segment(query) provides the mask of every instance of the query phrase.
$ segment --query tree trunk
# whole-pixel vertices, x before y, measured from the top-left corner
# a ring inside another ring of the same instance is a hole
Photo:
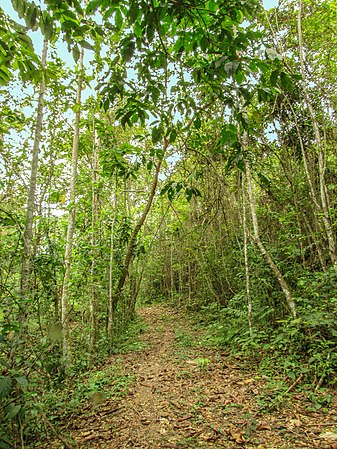
[[[143,212],[131,235],[127,248],[123,271],[121,275],[115,292],[112,299],[112,307],[114,311],[116,308],[126,281],[128,274],[130,263],[132,259],[132,255],[137,236],[144,223],[147,216],[149,212],[156,192],[161,165],[167,149],[169,145],[169,141],[165,138],[163,146],[163,154],[162,159],[158,160],[158,161],[150,193],[147,203]]]
[[[91,247],[91,274],[90,297],[90,329],[89,348],[89,352],[92,352],[98,340],[98,305],[98,276],[96,263],[97,259],[97,245],[98,239],[97,235],[98,231],[98,190],[97,186],[98,160],[98,144],[95,129],[95,122],[93,119],[93,144],[92,151],[93,149],[92,160],[92,224]]]
[[[260,238],[259,233],[258,219],[255,206],[255,202],[253,194],[251,178],[250,166],[248,161],[245,162],[246,172],[246,176],[249,199],[254,232],[254,239],[262,254],[268,264],[276,277],[285,296],[286,302],[289,309],[293,317],[296,318],[296,306],[291,294],[290,290],[285,280],[280,271],[272,259],[267,250],[264,246]]]
[[[63,362],[65,370],[66,370],[69,363],[71,350],[70,348],[69,329],[69,283],[71,275],[71,270],[73,239],[75,227],[76,205],[75,207],[76,195],[77,167],[78,163],[79,134],[80,130],[80,110],[83,79],[83,63],[84,51],[82,50],[79,63],[78,88],[77,89],[76,104],[78,105],[78,109],[75,115],[74,133],[73,137],[72,154],[72,162],[70,183],[69,190],[69,199],[70,203],[69,208],[65,255],[64,259],[65,271],[63,282],[61,300],[61,315],[62,337],[62,346]]]
[[[246,189],[244,180],[244,176],[242,176],[242,192],[243,214],[243,225],[244,247],[245,273],[246,281],[246,296],[247,300],[248,320],[250,335],[251,339],[253,336],[252,311],[252,305],[250,285],[250,271],[247,245],[248,245],[247,219],[247,215],[246,194],[245,189]]]
[[[26,220],[24,236],[24,245],[22,259],[21,284],[21,293],[23,297],[27,297],[30,293],[31,289],[30,284],[30,277],[32,269],[32,263],[33,251],[32,247],[33,233],[33,226],[36,190],[37,175],[38,169],[40,145],[42,130],[45,89],[45,76],[44,71],[46,66],[48,47],[48,40],[44,39],[42,55],[42,77],[39,88],[39,95],[38,100],[36,124],[33,148],[30,179],[26,213]]]
[[[110,339],[112,335],[114,314],[113,305],[113,278],[114,256],[114,236],[116,219],[117,215],[118,199],[117,193],[118,183],[118,178],[116,174],[115,188],[114,197],[112,201],[114,211],[110,234],[110,257],[109,264],[108,287],[108,304],[107,327],[107,335]]]

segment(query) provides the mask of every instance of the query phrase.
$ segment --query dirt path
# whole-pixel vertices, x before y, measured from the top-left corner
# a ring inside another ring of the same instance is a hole
[[[337,415],[334,407],[326,414],[306,410],[308,405],[302,395],[294,396],[291,406],[267,414],[263,408],[264,381],[254,369],[241,367],[239,362],[216,350],[203,348],[198,343],[199,336],[188,324],[182,316],[162,306],[154,306],[137,311],[148,324],[148,329],[141,335],[146,347],[142,350],[111,357],[111,364],[120,366],[124,372],[133,379],[127,395],[119,400],[108,400],[86,412],[73,421],[69,429],[79,448],[107,448],[111,449],[138,448],[146,449],[169,448],[249,448],[267,449],[320,448],[337,447],[332,445],[335,441],[319,438],[322,433],[333,432],[337,427]]]

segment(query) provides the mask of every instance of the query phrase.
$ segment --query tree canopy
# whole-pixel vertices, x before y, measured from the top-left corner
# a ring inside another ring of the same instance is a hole
[[[333,45],[336,16],[336,2],[284,1],[267,12],[257,0],[133,0],[127,3],[116,0],[43,0],[38,5],[27,0],[11,0],[19,19],[14,19],[0,7],[0,82],[1,86],[0,205],[0,335],[1,359],[0,398],[5,420],[1,427],[0,447],[14,447],[18,440],[35,441],[34,422],[40,415],[34,392],[63,385],[91,364],[113,352],[135,314],[136,304],[166,301],[195,315],[209,328],[213,344],[261,355],[259,360],[285,358],[277,368],[293,379],[299,376],[317,389],[335,383],[336,353],[336,185],[336,51]],[[41,56],[33,46],[38,39],[41,43]]]

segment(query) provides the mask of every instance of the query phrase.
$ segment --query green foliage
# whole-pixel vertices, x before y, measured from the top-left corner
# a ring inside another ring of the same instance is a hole
[[[195,361],[197,365],[200,369],[204,369],[208,367],[208,366],[211,362],[211,360],[207,358],[197,358]]]
[[[130,352],[140,350],[144,348],[144,343],[140,339],[140,335],[146,330],[147,326],[137,315],[130,321],[129,321],[124,329],[123,333],[117,334],[113,349],[113,353],[126,352]]]
[[[180,330],[179,332],[178,330],[175,336],[178,346],[181,347],[192,347],[193,345],[193,337],[184,330]]]
[[[23,429],[22,428],[22,423],[29,420],[33,406],[32,399],[29,392],[29,383],[26,377],[23,377],[18,370],[8,369],[7,364],[2,361],[2,371],[5,375],[0,376],[0,413],[3,418],[0,427],[1,431],[0,440],[0,445],[5,448],[12,447],[13,439],[18,438]]]
[[[137,297],[146,304],[166,300],[191,313],[206,332],[204,342],[245,356],[271,380],[260,398],[262,408],[277,407],[289,397],[289,386],[300,378],[313,408],[328,406],[329,395],[320,395],[322,387],[336,384],[336,329],[337,276],[328,239],[330,230],[335,240],[337,184],[334,112],[336,108],[336,51],[333,47],[336,8],[331,3],[307,1],[303,7],[303,31],[308,82],[300,76],[296,11],[286,2],[268,14],[256,0],[183,2],[161,1],[151,2],[91,0],[83,8],[80,1],[47,0],[38,4],[28,0],[11,0],[24,26],[18,24],[0,8],[0,83],[2,87],[0,186],[0,347],[3,357],[0,384],[2,446],[33,441],[44,431],[40,413],[44,411],[54,423],[87,401],[100,401],[111,392],[113,397],[122,397],[132,379],[100,364],[109,353],[142,349],[139,336],[145,324],[133,318]],[[35,200],[29,293],[23,292],[20,285],[31,148],[37,128],[35,110],[42,71],[30,37],[30,30],[51,42],[45,74],[46,92]],[[248,161],[252,172],[252,190],[261,241],[292,292],[297,308],[297,319],[290,318],[282,289],[253,238],[252,198],[246,198],[247,245],[243,238],[243,181]],[[76,213],[68,302],[72,363],[66,367],[62,358],[62,332],[60,307],[66,265],[64,261],[68,210]],[[82,69],[83,86],[91,91],[82,105],[76,98],[77,69],[67,69],[56,53],[63,54],[61,38],[77,62],[83,49],[91,70]],[[80,124],[77,198],[70,202],[68,196],[73,135],[72,114],[81,112]],[[183,358],[193,343],[193,336],[181,330],[175,336]],[[252,306],[251,329],[248,322],[246,279],[248,273]],[[135,230],[138,235],[126,264],[127,247]],[[153,185],[153,201],[150,212],[145,209]],[[157,186],[153,177],[155,167],[162,167]],[[112,335],[108,334],[107,311],[112,315]],[[209,365],[209,359],[196,359],[200,369]],[[149,213],[143,226],[135,227],[144,212]],[[323,32],[317,33],[318,20]]]

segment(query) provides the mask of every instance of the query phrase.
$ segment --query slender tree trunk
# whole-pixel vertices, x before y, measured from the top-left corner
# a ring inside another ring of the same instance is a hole
[[[170,297],[172,301],[174,298],[174,278],[173,259],[173,248],[174,250],[173,243],[173,239],[172,242],[169,247],[170,249]]]
[[[324,143],[323,143],[315,110],[312,104],[308,91],[304,61],[303,48],[302,25],[302,1],[300,0],[298,5],[298,28],[299,50],[300,64],[302,79],[302,88],[304,96],[311,118],[314,132],[315,140],[318,151],[318,162],[319,178],[321,203],[323,212],[322,217],[328,241],[329,253],[332,265],[337,263],[336,240],[331,223],[331,219],[329,211],[329,202],[325,180],[326,160]]]
[[[24,236],[24,245],[22,259],[21,284],[21,294],[26,297],[31,292],[30,281],[30,277],[32,269],[32,264],[33,250],[32,246],[33,234],[33,226],[36,190],[37,177],[39,158],[40,145],[42,132],[43,116],[45,89],[45,76],[44,71],[46,66],[48,47],[48,40],[44,39],[42,55],[42,78],[40,83],[38,100],[36,124],[33,148],[29,189],[26,213],[26,220]]]
[[[80,113],[81,97],[83,81],[83,61],[84,53],[82,49],[79,64],[78,86],[77,89],[76,104],[78,105],[78,109],[75,115],[74,133],[73,137],[71,174],[69,190],[69,198],[70,204],[69,208],[65,255],[64,259],[65,271],[62,290],[61,301],[61,315],[62,337],[62,345],[63,361],[65,369],[69,363],[71,350],[70,348],[69,327],[69,283],[71,275],[71,270],[73,239],[75,227],[76,205],[75,207],[78,156],[80,125]]]
[[[98,222],[98,200],[99,202],[97,184],[98,162],[98,144],[95,129],[95,122],[93,119],[93,140],[92,171],[92,224],[91,247],[92,252],[91,269],[90,301],[90,328],[89,351],[92,352],[98,340],[98,296],[97,262]]]
[[[109,266],[108,289],[108,305],[107,328],[107,335],[110,339],[112,335],[114,314],[113,301],[113,279],[114,257],[114,238],[116,218],[117,217],[118,197],[117,193],[118,187],[118,178],[116,174],[114,198],[112,199],[113,209],[114,210],[113,215],[113,219],[111,224],[110,241],[110,255]]]
[[[248,320],[250,335],[251,339],[253,336],[253,332],[252,311],[252,303],[250,285],[250,270],[248,254],[248,243],[247,220],[247,216],[246,193],[246,189],[244,180],[244,176],[242,176],[242,191],[243,213],[243,225],[244,247],[245,273],[246,281],[246,296],[247,300]]]
[[[283,292],[285,296],[288,307],[293,317],[296,318],[296,306],[291,294],[290,290],[285,280],[280,271],[272,259],[267,250],[264,246],[260,238],[259,233],[259,228],[258,221],[253,193],[251,178],[250,166],[247,160],[245,164],[246,170],[246,177],[249,199],[254,232],[254,239],[262,254],[278,281]]]
[[[169,145],[169,141],[165,138],[163,146],[163,158],[158,161],[149,197],[147,203],[143,212],[131,235],[126,251],[126,255],[124,264],[124,268],[119,280],[117,287],[112,299],[112,305],[114,311],[116,308],[126,281],[128,274],[130,263],[132,259],[132,255],[137,236],[144,223],[149,212],[156,192],[161,165],[167,149]]]

